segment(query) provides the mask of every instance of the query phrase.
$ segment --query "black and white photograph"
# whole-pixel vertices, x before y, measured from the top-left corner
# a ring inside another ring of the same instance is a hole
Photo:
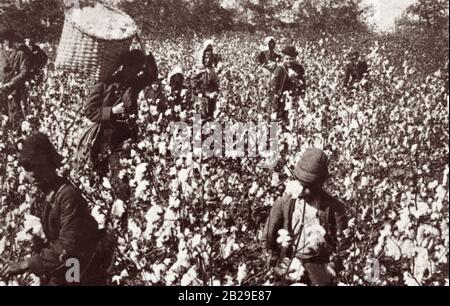
[[[278,287],[315,286],[389,287],[394,286],[449,286],[449,0],[0,0],[0,286],[70,286],[173,287],[165,294],[173,301],[207,304],[217,301],[268,302],[280,299]],[[218,287],[221,294],[208,290]]]

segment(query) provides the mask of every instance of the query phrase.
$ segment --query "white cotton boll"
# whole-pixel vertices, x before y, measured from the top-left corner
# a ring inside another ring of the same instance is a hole
[[[411,239],[405,239],[401,245],[401,252],[402,256],[410,259],[413,258],[416,252],[416,249],[414,243]]]
[[[285,185],[286,185],[285,192],[286,194],[290,194],[291,195],[293,199],[297,199],[302,192],[303,191],[303,187],[298,180],[292,180],[291,181],[287,181]]]
[[[156,105],[150,105],[150,114],[153,116],[157,116],[159,113]]]
[[[169,206],[176,209],[180,207],[180,203],[181,203],[179,199],[177,197],[171,196],[169,199]]]
[[[23,121],[21,125],[21,128],[22,132],[30,132],[31,130],[31,126],[29,122],[27,121]]]
[[[110,190],[108,189],[112,189],[112,187],[108,179],[109,178],[103,177],[102,186],[107,189]]]
[[[132,237],[136,239],[141,237],[142,235],[142,231],[135,221],[134,222],[131,218],[128,222],[128,231],[131,232],[132,236]]]
[[[103,229],[105,225],[105,216],[100,210],[99,206],[96,206],[92,209],[91,214],[97,222],[98,223],[98,227],[99,229]]]
[[[145,174],[147,170],[148,164],[146,163],[142,163],[137,166],[136,165],[135,171],[135,175],[134,180],[139,183],[140,182],[144,179]]]
[[[400,247],[399,246],[392,238],[388,238],[386,242],[385,249],[385,254],[386,256],[391,257],[395,260],[399,260],[401,257],[402,256]]]
[[[200,246],[201,242],[201,235],[199,234],[197,234],[192,238],[191,243],[192,248],[195,248]]]
[[[228,205],[232,203],[233,201],[232,197],[228,196],[227,196],[222,200],[224,201],[222,201],[224,205]]]
[[[428,204],[425,202],[417,202],[417,211],[415,208],[412,212],[412,213],[417,219],[421,217],[422,216],[426,215],[430,212],[430,208]]]
[[[430,269],[431,262],[429,257],[429,253],[427,248],[418,248],[417,251],[417,255],[414,260],[414,276],[417,281],[422,282],[425,272]]]
[[[247,266],[245,263],[241,263],[238,268],[237,279],[238,284],[241,285],[242,281],[247,277]]]
[[[284,229],[280,229],[278,232],[278,236],[279,235],[276,241],[279,244],[283,247],[285,248],[288,247],[291,240],[291,238],[288,231]]]
[[[29,214],[27,214],[26,216],[25,214],[24,230],[28,232],[31,232],[31,234],[37,236],[41,238],[45,238],[45,235],[43,231],[42,224],[40,218],[37,217]]]
[[[278,185],[279,183],[280,182],[278,173],[273,173],[271,181],[271,186],[273,186],[273,187]]]
[[[250,196],[251,195],[254,195],[259,187],[257,183],[255,182],[254,181],[249,191]]]
[[[5,235],[0,241],[0,257],[4,251],[5,250],[7,245],[7,240]]]
[[[180,182],[187,182],[187,180],[189,176],[189,170],[187,169],[181,169],[178,173],[178,178]]]
[[[289,270],[291,271],[288,276],[291,281],[299,281],[303,275],[305,270],[302,264],[298,258],[294,257],[294,258],[291,263],[290,268]]]
[[[158,146],[159,154],[164,156],[165,155],[166,155],[167,150],[167,146],[166,142],[162,141],[158,144]]]
[[[324,244],[325,242],[325,236],[326,232],[324,228],[319,224],[314,224],[314,225],[306,227],[305,231],[307,242],[308,240],[308,247],[316,252],[319,248],[319,246]]]
[[[125,212],[125,206],[123,201],[119,199],[117,199],[113,204],[111,211],[112,215],[113,215],[120,218]]]
[[[147,180],[144,180],[140,182],[139,183],[135,190],[135,197],[138,199],[147,200],[148,196],[146,193],[147,190],[150,184],[149,183]]]

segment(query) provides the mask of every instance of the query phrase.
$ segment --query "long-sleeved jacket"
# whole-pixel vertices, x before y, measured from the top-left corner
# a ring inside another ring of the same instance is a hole
[[[47,195],[41,210],[36,213],[40,218],[47,243],[38,249],[36,254],[27,259],[31,272],[39,276],[46,276],[50,278],[58,277],[58,281],[64,283],[64,277],[66,270],[66,260],[70,258],[78,259],[80,264],[80,273],[86,270],[96,248],[100,237],[97,223],[91,215],[87,204],[79,190],[74,187],[64,179],[60,178],[54,185],[51,192]]]
[[[93,122],[97,122],[102,123],[98,152],[95,153],[104,154],[109,149],[112,151],[120,151],[124,142],[129,139],[135,139],[137,136],[137,128],[135,122],[137,118],[138,109],[137,100],[139,92],[145,87],[146,83],[141,80],[137,80],[129,84],[123,84],[119,75],[106,82],[102,82],[98,83],[91,88],[85,108],[84,113],[87,118]],[[124,103],[126,115],[113,115],[112,108],[116,105],[123,102]]]
[[[199,95],[197,94],[202,94],[215,92],[219,92],[219,79],[214,69],[215,68],[204,68],[196,73],[196,74],[192,80],[191,86],[193,90],[194,94]]]
[[[308,260],[327,262],[331,251],[337,247],[337,237],[343,237],[343,233],[347,226],[347,219],[345,205],[322,190],[319,196],[318,211],[318,215],[321,226],[325,229],[326,233],[325,237],[326,247],[319,249],[318,254]],[[293,232],[292,223],[295,201],[289,194],[285,194],[274,203],[272,207],[264,228],[262,240],[266,245],[267,250],[279,255],[280,249],[276,242],[279,230],[284,229],[288,231],[292,237]],[[287,256],[292,256],[293,248],[287,251]]]
[[[287,68],[283,65],[278,65],[273,72],[270,82],[270,87],[271,93],[277,96],[281,96],[284,92],[289,91],[296,95],[303,93],[305,89],[306,85],[304,76],[305,72],[303,66],[299,64],[296,64],[291,68],[295,74],[294,76],[290,76]]]
[[[274,51],[266,50],[259,52],[259,53],[257,57],[257,62],[264,68],[270,71],[272,71],[269,66],[268,64],[273,63],[275,64],[281,61],[282,56]]]
[[[5,83],[9,83],[12,85],[8,92],[10,94],[20,97],[24,97],[25,93],[25,82],[29,74],[30,65],[29,60],[29,55],[22,50],[16,49],[15,48],[9,51],[8,51],[0,47],[0,82]]]
[[[356,63],[348,63],[345,67],[344,86],[348,86],[347,87],[351,86],[356,83],[360,82],[363,78],[368,72],[368,66],[366,62],[364,61],[359,61]]]

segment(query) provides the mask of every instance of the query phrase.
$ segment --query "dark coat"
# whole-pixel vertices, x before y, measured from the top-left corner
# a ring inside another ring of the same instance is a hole
[[[11,51],[7,51],[1,47],[0,52],[0,82],[8,82],[12,84],[12,87],[8,93],[17,96],[23,97],[25,90],[25,82],[29,74],[30,65],[29,60],[29,54],[19,49],[12,49]]]
[[[343,237],[343,232],[347,227],[347,218],[345,205],[327,193],[322,191],[319,198],[318,209],[320,223],[326,232],[325,239],[327,243],[327,247],[319,250],[319,253],[313,258],[309,258],[310,261],[321,262],[328,262],[330,253],[337,248],[337,237]],[[280,253],[280,248],[276,242],[279,230],[284,229],[288,231],[292,238],[292,217],[296,200],[292,199],[290,195],[285,194],[274,203],[272,207],[264,228],[263,237],[263,241],[266,245],[267,250],[275,255]],[[292,256],[292,248],[285,255]]]
[[[281,61],[282,57],[282,56],[274,51],[272,52],[269,51],[271,50],[266,50],[260,52],[257,57],[257,62],[265,68],[269,70],[270,70],[266,65],[272,62],[273,63],[277,63]]]
[[[12,129],[17,129],[20,125],[21,121],[25,115],[22,108],[22,103],[26,100],[27,96],[25,82],[29,76],[29,61],[28,54],[22,50],[16,49],[12,49],[10,52],[0,47],[0,83],[10,83],[12,86],[4,90],[0,90],[0,113],[5,113],[9,118],[10,124]]]
[[[96,150],[98,154],[106,154],[108,149],[114,152],[121,151],[124,141],[136,139],[137,135],[137,130],[136,121],[138,113],[138,109],[137,100],[139,93],[147,84],[145,80],[137,80],[129,84],[123,84],[119,74],[108,81],[99,83],[93,86],[90,90],[84,112],[85,116],[93,122],[101,123],[101,126],[99,146]],[[126,115],[113,115],[112,110],[113,106],[122,102],[125,104]]]
[[[304,92],[306,86],[305,75],[305,70],[303,66],[299,64],[295,64],[291,69],[295,71],[297,75],[294,77],[289,77],[288,70],[284,65],[278,65],[273,72],[270,82],[270,87],[271,93],[277,96],[281,96],[284,92],[289,91],[294,95],[298,95]]]
[[[361,81],[368,73],[368,66],[366,62],[364,61],[359,61],[356,63],[348,63],[345,67],[345,69],[344,86],[349,87]]]
[[[24,51],[24,53],[28,54],[29,60],[29,68],[31,76],[33,76],[47,64],[48,60],[48,56],[45,51],[35,44],[32,44],[30,49],[27,45],[24,44],[19,47],[20,50]]]
[[[197,72],[193,79],[192,78],[191,86],[193,90],[196,95],[200,94],[204,94],[207,92],[215,92],[219,91],[219,80],[217,75],[213,69],[209,72],[206,68]]]
[[[42,208],[33,212],[41,218],[42,226],[47,242],[36,249],[37,253],[28,259],[28,261],[31,272],[39,276],[45,276],[49,278],[56,278],[59,283],[65,283],[66,264],[66,260],[70,258],[75,258],[79,260],[81,276],[88,266],[88,264],[92,259],[94,251],[99,241],[100,237],[97,223],[91,215],[87,204],[82,196],[80,191],[65,180],[61,178],[54,184],[51,192],[47,195]]]

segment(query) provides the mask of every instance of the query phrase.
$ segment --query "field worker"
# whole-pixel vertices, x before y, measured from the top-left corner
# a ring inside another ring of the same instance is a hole
[[[94,168],[102,177],[109,173],[116,197],[124,201],[128,200],[131,194],[128,177],[119,175],[121,168],[120,159],[129,157],[131,143],[136,141],[138,134],[138,128],[136,122],[138,114],[138,105],[137,101],[139,93],[156,79],[157,75],[154,68],[154,63],[140,50],[133,50],[125,53],[120,62],[120,69],[107,80],[94,85],[90,90],[84,112],[85,116],[94,123],[92,127],[96,132],[92,133],[87,130],[80,142],[80,147],[83,148],[92,144],[91,154],[94,164]],[[94,139],[86,135],[95,135]]]
[[[25,111],[22,107],[26,104],[27,96],[25,82],[29,74],[30,65],[29,62],[29,55],[16,47],[21,43],[21,38],[18,34],[11,30],[5,30],[0,33],[0,106],[1,114],[8,116],[11,130],[15,130],[20,126],[22,121],[25,117]]]
[[[43,69],[48,61],[48,56],[44,50],[37,45],[34,38],[30,35],[25,35],[25,45],[30,52],[30,56],[29,60],[30,64],[30,79],[31,83],[38,84],[43,81]]]
[[[213,50],[212,42],[210,43],[205,43],[199,54],[199,66],[192,79],[191,86],[193,92],[197,99],[196,103],[204,116],[205,114],[207,119],[213,118],[216,107],[217,100],[219,92],[219,78],[214,67],[216,60]]]
[[[368,65],[364,60],[360,59],[360,53],[357,51],[351,51],[347,56],[347,63],[345,66],[345,73],[343,82],[345,87],[351,87],[356,84],[358,84],[362,79],[368,75],[369,70]]]
[[[208,39],[204,41],[202,49],[203,50],[209,49],[212,53],[212,65],[214,68],[218,68],[220,71],[221,67],[222,59],[220,54],[216,53],[214,49],[215,49],[214,41],[212,39]],[[199,66],[201,66],[203,60],[200,54],[199,53],[198,58]]]
[[[287,46],[282,49],[283,59],[282,64],[278,65],[273,72],[270,81],[270,90],[273,102],[274,105],[277,111],[277,118],[283,121],[287,121],[287,113],[285,109],[285,102],[284,94],[288,92],[291,96],[295,97],[301,95],[303,95],[306,87],[305,74],[304,67],[295,60],[298,54],[294,46]]]
[[[281,55],[275,52],[275,50],[276,42],[274,37],[270,36],[271,37],[266,37],[264,41],[264,46],[268,50],[264,50],[259,53],[257,57],[257,61],[261,66],[261,67],[270,72],[271,72],[276,68],[277,64],[281,61],[282,57]]]
[[[161,113],[165,113],[168,107],[167,102],[167,98],[166,98],[162,82],[165,78],[156,78],[151,84],[151,85],[145,92],[145,96],[149,101],[152,106],[156,107],[157,115],[152,115],[152,117],[156,117],[157,118]]]
[[[328,170],[328,158],[322,150],[316,149],[307,149],[295,167],[294,174],[300,184],[296,185],[295,190],[286,191],[284,195],[276,201],[272,207],[264,229],[263,240],[266,245],[270,263],[281,259],[281,270],[286,269],[286,258],[298,258],[306,270],[309,282],[313,285],[332,285],[335,281],[333,277],[333,272],[329,270],[330,256],[334,253],[339,253],[349,246],[344,234],[347,226],[347,219],[346,210],[343,204],[323,190],[322,187],[329,175]],[[291,236],[291,243],[284,249],[277,241],[281,229],[285,230]]]
[[[24,140],[22,148],[19,154],[19,165],[23,168],[26,179],[45,195],[45,200],[34,208],[33,214],[40,218],[45,237],[34,237],[33,242],[34,254],[22,261],[7,263],[0,271],[0,276],[9,277],[29,271],[40,277],[42,285],[72,285],[105,284],[106,265],[102,265],[100,258],[105,255],[100,252],[99,245],[102,235],[98,229],[98,224],[92,216],[87,204],[80,191],[66,179],[57,175],[56,169],[60,167],[63,157],[59,155],[46,135],[38,132],[34,132]],[[75,259],[79,264],[78,272],[79,278],[70,273],[74,278],[67,279],[66,275],[69,268],[66,264],[68,259]]]
[[[185,77],[183,69],[181,66],[175,66],[169,74],[167,82],[167,96],[173,112],[178,113],[185,110],[189,110],[190,106],[190,98],[188,93],[188,87],[184,84],[185,80]]]

